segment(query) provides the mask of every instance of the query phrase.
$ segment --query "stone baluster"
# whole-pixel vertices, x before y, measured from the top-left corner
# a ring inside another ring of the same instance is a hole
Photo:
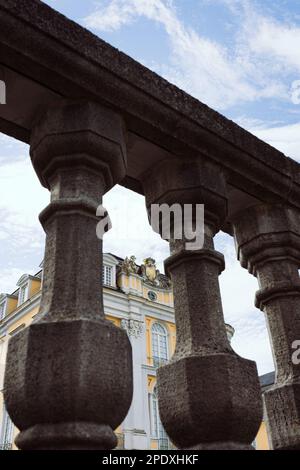
[[[261,394],[256,366],[254,362],[240,357],[233,351],[227,338],[223,315],[218,277],[224,268],[224,257],[214,249],[213,237],[218,232],[227,212],[226,185],[221,169],[217,166],[200,160],[189,160],[179,161],[174,159],[165,161],[153,171],[144,176],[144,186],[148,214],[151,214],[151,204],[179,204],[183,209],[185,204],[204,204],[204,246],[196,250],[188,250],[184,240],[170,239],[171,256],[165,262],[166,271],[170,273],[173,283],[177,337],[175,353],[169,363],[158,370],[158,390],[159,406],[162,423],[176,447],[184,449],[252,449],[251,444],[257,433],[262,417]]]
[[[263,394],[267,416],[267,422],[271,447],[278,450],[291,449],[300,449],[300,365],[296,354],[294,362],[293,357],[297,343],[300,339],[300,283],[298,270],[300,263],[300,212],[294,209],[280,205],[265,205],[261,204],[249,208],[235,216],[233,225],[238,257],[243,267],[248,269],[250,273],[257,277],[260,289],[256,294],[256,306],[265,313],[272,347],[276,373],[275,384]]]
[[[13,421],[20,431],[15,443],[21,449],[110,449],[116,446],[117,440],[113,431],[124,419],[129,409],[132,397],[132,364],[131,347],[126,332],[105,319],[103,309],[102,286],[102,242],[96,237],[96,226],[100,219],[96,217],[97,206],[101,203],[103,194],[124,177],[126,168],[126,154],[123,122],[117,114],[97,104],[84,102],[63,104],[49,109],[38,119],[32,132],[30,153],[33,165],[42,184],[51,190],[51,202],[41,214],[40,219],[46,233],[46,245],[44,267],[44,279],[40,311],[36,321],[9,341],[4,391],[6,406]]]

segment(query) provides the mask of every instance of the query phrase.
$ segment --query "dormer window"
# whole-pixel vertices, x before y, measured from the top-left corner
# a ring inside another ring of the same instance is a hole
[[[19,280],[17,284],[18,288],[19,286],[18,295],[18,306],[19,306],[25,302],[28,298],[29,294],[29,285],[31,277],[30,275],[26,274],[24,274]]]
[[[113,284],[113,266],[103,265],[102,274],[102,279],[103,285],[110,286],[114,285]]]
[[[102,285],[107,287],[116,288],[116,265],[117,267],[119,261],[112,254],[108,253],[104,253],[103,255],[102,276]]]
[[[27,299],[27,292],[28,284],[21,286],[19,290],[18,305],[20,305],[24,303]]]
[[[5,298],[0,301],[0,321],[5,317],[6,311],[6,300]]]

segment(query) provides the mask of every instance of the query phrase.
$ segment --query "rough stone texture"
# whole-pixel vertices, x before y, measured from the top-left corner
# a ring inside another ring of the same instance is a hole
[[[126,417],[132,398],[132,367],[131,346],[125,331],[115,326],[104,318],[101,283],[102,253],[102,243],[96,236],[96,209],[104,193],[125,173],[126,163],[123,142],[124,136],[122,123],[119,116],[98,105],[87,103],[73,103],[48,111],[36,124],[31,143],[31,157],[42,183],[51,189],[51,202],[39,217],[47,234],[44,267],[43,289],[40,310],[36,321],[9,341],[4,391],[5,401],[10,417],[21,431],[16,442],[20,449],[109,449],[114,447],[117,441],[113,431]]]
[[[153,202],[205,203],[206,229],[204,249],[194,254],[193,261],[181,242],[171,240],[172,255],[166,265],[172,276],[175,288],[175,305],[179,328],[178,348],[173,361],[181,364],[186,378],[184,383],[174,370],[176,386],[181,385],[195,407],[203,408],[203,398],[193,384],[191,370],[207,370],[211,383],[207,388],[212,397],[207,405],[212,414],[206,420],[222,430],[219,443],[211,442],[208,431],[199,434],[192,419],[196,409],[187,406],[183,424],[179,419],[183,399],[175,400],[173,408],[167,402],[164,423],[174,441],[183,446],[202,448],[241,448],[249,444],[261,414],[258,383],[254,365],[234,354],[226,339],[217,277],[223,265],[222,256],[213,250],[213,235],[221,226],[228,229],[236,210],[244,209],[255,200],[273,204],[278,202],[300,208],[300,165],[164,80],[40,1],[32,0],[0,0],[0,57],[3,70],[11,80],[7,88],[22,98],[25,81],[31,94],[16,104],[10,100],[0,110],[0,130],[31,144],[31,158],[42,184],[51,189],[51,203],[40,216],[47,235],[44,290],[39,322],[11,340],[5,395],[13,419],[15,409],[22,433],[17,441],[25,448],[54,448],[59,436],[74,436],[67,442],[59,438],[62,447],[94,448],[113,447],[115,442],[111,430],[114,420],[99,421],[87,424],[85,420],[64,422],[53,407],[51,422],[26,428],[20,417],[25,412],[23,391],[27,391],[27,377],[33,377],[30,362],[34,363],[39,353],[25,346],[37,343],[44,325],[49,325],[49,335],[53,325],[67,322],[70,329],[78,327],[78,336],[73,341],[88,335],[82,325],[97,325],[112,329],[105,341],[110,343],[110,355],[115,356],[115,346],[125,340],[123,357],[116,363],[115,377],[124,376],[124,403],[132,394],[130,347],[119,331],[106,324],[103,318],[102,296],[99,292],[101,262],[100,245],[94,236],[96,223],[95,212],[103,193],[117,182],[146,194],[148,207]],[[241,263],[258,277],[261,289],[256,298],[257,304],[267,312],[277,364],[277,385],[265,396],[274,448],[297,448],[299,440],[298,397],[298,370],[289,362],[291,341],[299,332],[298,306],[299,284],[297,273],[299,258],[298,216],[295,211],[273,207],[250,211],[251,217],[235,219],[235,231]],[[225,366],[222,377],[224,385],[223,412],[217,407],[215,390],[219,387],[216,360],[220,355]],[[159,390],[161,402],[174,386],[168,371],[173,363],[159,371],[160,382],[165,384]],[[72,104],[62,107],[61,103],[79,98],[107,105],[105,109],[91,104]],[[125,157],[123,119],[128,131],[128,165]],[[230,428],[233,404],[239,403],[233,422],[241,425]],[[184,441],[179,431],[184,423],[190,438]],[[111,376],[111,370],[101,368],[102,381]],[[80,364],[85,364],[86,350],[81,350]],[[37,123],[36,116],[47,111],[45,119]],[[29,400],[34,401],[39,391],[33,390]],[[149,183],[142,175],[150,169]],[[283,400],[281,408],[275,401],[276,396]],[[116,410],[121,422],[124,410]],[[225,431],[222,423],[225,418],[229,424]],[[56,100],[56,108],[46,111]],[[56,403],[63,398],[57,391]],[[167,165],[162,160],[173,157]],[[112,345],[108,337],[116,338]],[[101,390],[100,377],[97,383]]]
[[[94,35],[41,2],[33,0],[0,0],[0,47],[1,63],[34,80],[38,77],[39,82],[46,88],[65,98],[81,97],[95,100],[105,103],[121,112],[130,131],[180,157],[190,154],[196,157],[203,155],[212,160],[218,161],[228,172],[228,182],[236,187],[265,201],[288,200],[299,207],[300,183],[299,163],[295,162],[232,122],[164,80],[135,61],[106,43]],[[17,122],[12,122],[0,119],[0,129],[25,140],[29,140],[31,124],[24,128]],[[142,164],[153,166],[151,151]],[[126,179],[126,184],[133,189],[138,186],[133,179]]]
[[[251,444],[257,433],[262,417],[262,406],[256,364],[240,357],[233,351],[227,338],[222,309],[218,276],[224,268],[224,257],[214,250],[213,237],[226,214],[227,201],[225,191],[224,176],[217,167],[192,161],[185,163],[167,160],[155,173],[145,175],[144,186],[148,211],[154,202],[181,203],[205,203],[205,242],[202,250],[186,251],[183,240],[170,240],[171,255],[165,262],[166,271],[170,273],[173,283],[177,339],[175,352],[170,362],[158,370],[158,394],[161,419],[168,434],[177,447],[185,449],[252,449]]]
[[[131,389],[128,385],[130,378],[131,364],[127,336],[119,329],[105,320],[97,319],[94,311],[95,320],[78,319],[52,322],[46,321],[33,324],[10,341],[5,386],[6,405],[15,424],[22,431],[15,442],[21,449],[107,449],[117,444],[113,431],[125,418],[131,402]]]
[[[300,339],[300,283],[298,270],[300,263],[300,214],[297,210],[279,205],[257,205],[236,216],[234,224],[234,231],[239,258],[243,267],[257,277],[260,289],[256,295],[256,305],[265,313],[271,340],[276,369],[275,385],[264,393],[264,399],[268,421],[268,425],[272,448],[277,449],[300,449],[300,365],[292,363],[292,354],[296,351],[292,347],[293,342]]]

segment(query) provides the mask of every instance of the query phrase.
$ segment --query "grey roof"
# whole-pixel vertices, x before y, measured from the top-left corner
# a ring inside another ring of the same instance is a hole
[[[273,371],[268,373],[267,373],[259,377],[261,387],[265,388],[266,387],[273,385],[275,380],[275,371]]]

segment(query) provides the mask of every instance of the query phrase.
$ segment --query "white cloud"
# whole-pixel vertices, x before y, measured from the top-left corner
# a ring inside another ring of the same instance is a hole
[[[244,269],[242,269],[237,259],[234,245],[233,238],[220,232],[215,239],[217,249],[225,255],[226,268],[220,276],[220,285],[225,321],[230,324],[235,328],[235,333],[232,341],[232,345],[236,352],[243,357],[256,361],[260,375],[274,369],[273,359],[264,316],[262,312],[254,307],[254,303],[255,293],[258,288],[257,280]]]
[[[104,196],[103,201],[104,207],[108,210],[112,223],[112,229],[104,235],[104,251],[111,252],[123,257],[133,254],[137,257],[137,262],[141,263],[143,259],[149,256],[155,257],[159,269],[163,272],[163,262],[169,254],[169,247],[167,242],[162,240],[159,235],[153,232],[148,220],[144,197],[122,187],[117,185]]]
[[[300,162],[300,121],[292,124],[284,124],[284,120],[276,120],[267,122],[263,120],[255,118],[250,118],[246,116],[241,116],[235,120],[240,125],[256,136],[260,139],[268,143],[275,148],[282,152],[287,156],[295,160]],[[289,110],[289,114],[293,111],[296,114],[300,114],[300,109],[293,110]]]
[[[249,129],[252,133],[262,140],[269,143],[271,145],[281,151],[286,155],[300,162],[300,122],[288,125],[281,126],[263,127],[258,128],[254,127]]]
[[[291,89],[291,99],[292,103],[296,105],[300,104],[300,80],[295,80],[292,82]]]
[[[209,105],[220,109],[224,109],[234,104],[269,97],[286,97],[287,93],[286,87],[278,80],[274,80],[269,74],[267,79],[264,73],[258,74],[255,66],[249,57],[239,51],[229,50],[222,45],[199,34],[193,29],[186,26],[178,18],[173,2],[165,0],[112,0],[105,6],[99,5],[95,12],[85,18],[84,22],[89,27],[99,31],[112,31],[131,23],[141,16],[160,24],[164,27],[169,39],[171,49],[170,62],[157,66],[155,70],[169,80]]]
[[[44,247],[44,232],[38,220],[39,213],[48,202],[49,198],[48,192],[42,189],[32,167],[28,153],[28,147],[4,135],[0,135],[1,150],[0,161],[0,255],[1,262],[0,269],[0,291],[12,292],[19,277],[24,273],[32,273],[38,269],[38,265],[43,255]]]
[[[103,31],[113,31],[118,29],[122,26],[130,23],[134,21],[134,17],[137,12],[133,5],[127,4],[125,3],[120,7],[117,2],[112,2],[104,10],[98,10],[94,13],[90,15],[86,18],[86,23],[90,28],[94,28]]]
[[[251,14],[247,8],[248,15],[245,25],[245,33],[247,36],[247,42],[251,51],[259,55],[266,57],[268,57],[270,62],[275,58],[277,67],[287,68],[300,71],[300,56],[299,52],[300,42],[300,28],[289,24],[283,24],[273,19],[264,17],[252,10]],[[249,34],[252,32],[255,27],[255,34]]]

